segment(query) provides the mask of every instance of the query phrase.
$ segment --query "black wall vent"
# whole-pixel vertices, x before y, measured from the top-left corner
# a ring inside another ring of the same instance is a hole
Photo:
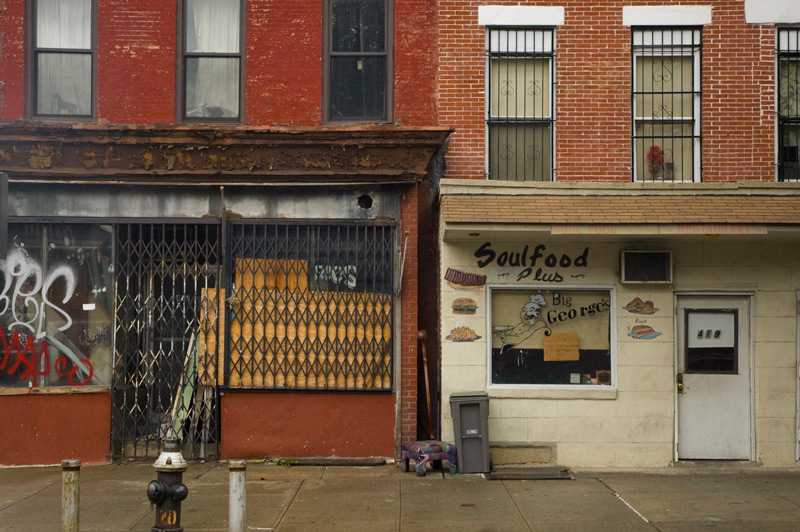
[[[667,284],[672,283],[672,271],[671,252],[667,251],[622,251],[621,256],[621,282],[633,284],[638,283],[656,283]]]

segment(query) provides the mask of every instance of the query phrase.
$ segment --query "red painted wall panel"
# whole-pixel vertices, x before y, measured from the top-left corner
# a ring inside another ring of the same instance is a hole
[[[247,123],[254,125],[269,125],[278,124],[314,126],[321,122],[322,79],[322,0],[264,0],[248,2],[247,47],[246,71],[247,75],[246,115]]]
[[[111,402],[109,393],[83,393],[70,395],[16,395],[0,396],[0,425],[3,429],[3,435],[0,439],[0,465],[45,465],[60,464],[63,459],[76,458],[87,464],[106,463],[110,461],[110,436]]]
[[[103,0],[98,3],[98,40],[97,79],[98,119],[102,122],[129,124],[168,123],[175,121],[176,17],[176,2],[165,2],[161,0]]]
[[[393,394],[359,394],[247,393],[225,392],[221,399],[221,454],[223,458],[239,458],[265,456],[280,457],[312,457],[316,456],[359,457],[393,457],[395,453],[394,427],[395,413]]]
[[[25,56],[24,52],[25,26],[25,12],[24,3],[20,0],[13,1],[7,0],[0,0],[0,120],[21,120],[24,115],[24,76]]]

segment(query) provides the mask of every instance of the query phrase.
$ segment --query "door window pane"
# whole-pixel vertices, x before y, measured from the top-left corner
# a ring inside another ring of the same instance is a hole
[[[686,352],[685,369],[686,373],[711,373],[738,374],[738,345],[737,312],[733,310],[708,311],[686,310]]]

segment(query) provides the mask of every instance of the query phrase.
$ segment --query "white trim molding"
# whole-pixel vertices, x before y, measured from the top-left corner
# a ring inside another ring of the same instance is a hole
[[[710,24],[712,17],[712,6],[680,5],[668,6],[623,6],[623,24],[627,26],[696,26]]]
[[[479,25],[488,26],[558,26],[564,24],[564,7],[556,6],[509,6],[485,5],[478,7],[478,19]]]
[[[747,23],[758,24],[779,24],[800,23],[800,7],[797,0],[745,0],[745,17]]]

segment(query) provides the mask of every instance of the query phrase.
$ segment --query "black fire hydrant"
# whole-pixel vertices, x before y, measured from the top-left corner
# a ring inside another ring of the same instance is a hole
[[[154,469],[158,472],[157,479],[150,482],[147,489],[147,495],[152,504],[156,504],[156,523],[150,532],[183,532],[180,522],[181,516],[181,502],[188,496],[188,489],[182,482],[182,475],[187,468],[187,464],[182,455],[178,439],[166,439],[163,450],[154,464]]]

